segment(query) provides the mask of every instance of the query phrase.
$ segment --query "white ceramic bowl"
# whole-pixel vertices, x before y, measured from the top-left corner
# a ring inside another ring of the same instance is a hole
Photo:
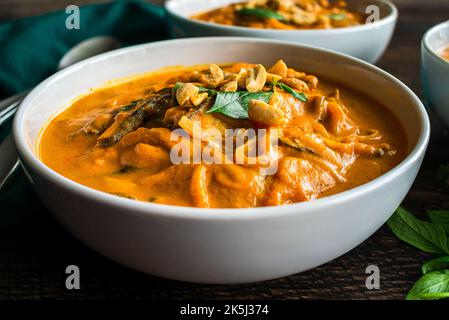
[[[398,206],[408,191],[419,169],[429,137],[429,121],[425,110],[419,99],[400,81],[376,67],[351,57],[315,48],[271,40],[243,38],[198,38],[158,42],[121,49],[89,59],[59,72],[43,82],[32,91],[22,104],[15,118],[14,135],[22,161],[39,197],[63,226],[83,243],[107,257],[131,268],[161,277],[203,283],[234,283],[259,281],[285,276],[306,270],[327,262],[347,252],[365,240],[383,224]],[[326,74],[329,78],[371,96],[388,107],[402,122],[409,140],[410,152],[406,159],[386,174],[366,184],[345,192],[313,201],[282,206],[244,209],[204,209],[161,205],[131,200],[94,190],[67,179],[43,164],[36,155],[36,145],[40,130],[54,114],[62,111],[72,99],[110,80],[172,65],[245,61],[269,65],[281,57],[291,66],[318,74]]]
[[[381,19],[375,22],[358,26],[344,28],[321,30],[287,30],[259,29],[243,27],[229,26],[200,21],[189,18],[193,14],[220,7],[233,2],[241,2],[241,0],[170,0],[165,4],[168,13],[170,34],[174,37],[222,36],[255,37],[289,41],[307,45],[317,46],[347,54],[362,59],[371,63],[377,62],[382,55],[391,39],[395,26],[398,14],[396,7],[389,0],[373,0],[368,2],[363,0],[348,0],[349,7],[363,13],[369,5],[378,7]]]
[[[440,56],[440,50],[449,46],[449,20],[431,28],[423,37],[421,45],[421,55],[422,61],[421,70],[421,74],[423,89],[429,105],[435,112],[443,123],[449,128],[449,62]]]

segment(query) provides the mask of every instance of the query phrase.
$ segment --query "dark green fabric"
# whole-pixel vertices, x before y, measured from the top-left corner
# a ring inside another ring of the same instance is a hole
[[[31,88],[56,71],[59,60],[69,49],[80,42],[93,36],[108,35],[116,37],[120,42],[122,46],[159,40],[166,38],[165,21],[165,14],[163,8],[140,1],[116,1],[105,4],[98,4],[80,7],[80,30],[66,30],[66,20],[69,15],[63,11],[51,13],[45,15],[0,23],[0,98],[8,96]],[[42,206],[35,195],[21,168],[0,193],[0,233],[28,219],[33,215],[43,213]],[[11,131],[11,122],[0,128],[0,142]]]
[[[165,14],[163,8],[141,1],[115,1],[111,3],[90,5],[80,7],[80,30],[70,30],[66,28],[66,20],[69,15],[63,11],[51,13],[45,15],[0,23],[0,98],[31,88],[56,71],[59,60],[69,49],[83,40],[94,36],[109,35],[116,37],[123,46],[139,43],[154,41],[166,38],[165,21]]]

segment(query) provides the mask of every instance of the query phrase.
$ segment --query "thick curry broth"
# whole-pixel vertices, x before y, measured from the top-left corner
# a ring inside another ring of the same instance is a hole
[[[209,11],[196,14],[191,17],[195,19],[225,25],[239,26],[260,29],[294,30],[309,29],[326,29],[347,27],[364,24],[365,15],[349,10],[346,1],[340,0],[336,1],[320,0],[250,0],[245,2],[235,3]]]
[[[40,140],[39,150],[42,161],[57,172],[72,180],[95,189],[139,200],[172,205],[210,207],[246,207],[282,204],[308,200],[343,191],[365,183],[387,172],[404,158],[408,150],[405,134],[399,122],[386,108],[375,101],[352,90],[321,79],[317,88],[309,90],[309,103],[300,103],[284,93],[278,93],[290,105],[294,105],[290,111],[306,108],[315,96],[331,97],[337,87],[341,89],[339,101],[344,107],[353,124],[357,125],[359,133],[375,128],[380,133],[375,139],[376,144],[388,145],[388,152],[381,155],[353,149],[343,156],[354,161],[344,170],[333,172],[333,166],[327,166],[326,157],[321,155],[320,151],[316,154],[308,149],[297,149],[283,143],[279,144],[279,165],[276,174],[269,176],[261,175],[257,166],[212,164],[189,164],[173,165],[164,153],[170,150],[160,144],[132,144],[134,133],[142,129],[129,133],[116,144],[105,147],[98,146],[97,135],[78,132],[97,115],[145,97],[149,94],[178,81],[184,82],[189,78],[192,69],[180,68],[163,73],[152,73],[118,85],[93,91],[77,100],[67,109],[53,119],[44,131]],[[310,115],[302,111],[302,115],[289,119],[289,125],[310,121]],[[250,69],[252,65],[241,63],[222,69],[230,72],[245,68]],[[166,129],[156,129],[158,142],[165,139]],[[147,128],[162,126],[155,119],[144,123]],[[352,148],[359,142],[351,143],[345,146],[337,145],[335,150],[347,150],[348,145]],[[228,117],[214,114],[213,119],[223,119]],[[135,159],[136,154],[144,154],[147,158]],[[157,161],[151,158],[153,154],[158,154]],[[321,122],[326,126],[327,121],[325,117]],[[343,177],[344,181],[339,181],[338,176]],[[130,140],[131,146],[126,146]]]
[[[449,46],[445,47],[445,48],[441,50],[441,56],[448,61],[449,61]]]

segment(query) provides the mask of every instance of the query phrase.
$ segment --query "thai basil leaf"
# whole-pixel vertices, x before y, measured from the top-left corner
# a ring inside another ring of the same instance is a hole
[[[250,100],[260,100],[268,103],[272,96],[273,92],[269,91],[252,93],[245,91],[239,91],[235,92],[217,92],[216,99],[213,106],[205,113],[220,113],[228,116],[233,118],[242,119],[248,119],[248,106]]]
[[[181,82],[176,82],[176,83],[173,88],[174,91],[176,91],[184,84]]]
[[[207,87],[197,86],[197,89],[198,87],[200,93],[206,92],[210,95],[214,96],[217,92],[216,90],[205,88]],[[178,82],[174,85],[173,89],[175,92],[185,83],[179,82]]]
[[[445,269],[449,270],[449,256],[443,256],[429,261],[422,265],[422,270],[423,274],[426,274],[435,271],[437,271]]]
[[[437,223],[448,223],[449,225],[449,210],[427,210],[427,214],[429,215],[431,221]]]
[[[436,299],[449,298],[449,270],[442,271],[436,271],[428,273],[423,276],[417,281],[409,292],[406,297],[407,300],[427,300]]]
[[[253,16],[262,19],[274,19],[282,21],[286,21],[285,17],[277,12],[268,9],[258,8],[244,8],[235,12],[240,15]]]
[[[300,93],[295,90],[287,85],[283,83],[277,82],[276,80],[272,82],[273,87],[277,86],[283,90],[289,93],[294,97],[299,100],[303,102],[307,102],[308,101],[308,97],[303,93]]]
[[[331,19],[336,20],[338,21],[343,20],[347,18],[346,14],[342,13],[337,13],[339,14],[330,14],[327,16]]]
[[[449,242],[443,227],[429,222],[422,221],[416,218],[409,212],[400,206],[393,215],[387,222],[388,225],[395,235],[400,239],[426,252],[438,254],[449,254]]]

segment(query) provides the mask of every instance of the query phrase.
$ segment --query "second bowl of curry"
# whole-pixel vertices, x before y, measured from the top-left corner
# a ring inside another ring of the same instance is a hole
[[[173,37],[214,36],[239,36],[265,38],[290,41],[302,44],[316,46],[344,53],[374,63],[380,58],[387,46],[392,36],[398,15],[396,7],[388,0],[376,0],[368,2],[361,0],[333,1],[323,0],[260,0],[250,1],[228,0],[170,0],[165,3],[168,14],[170,32]]]

